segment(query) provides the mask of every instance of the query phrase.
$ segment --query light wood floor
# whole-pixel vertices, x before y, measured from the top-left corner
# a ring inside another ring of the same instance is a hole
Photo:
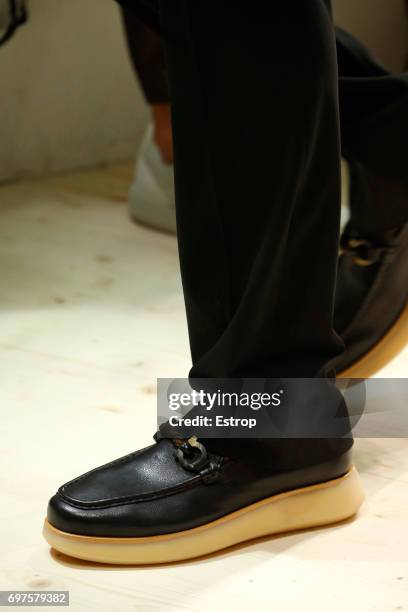
[[[150,443],[155,427],[155,377],[185,376],[189,366],[188,346],[175,238],[132,225],[127,218],[126,193],[131,173],[130,165],[119,165],[53,178],[0,187],[0,295],[1,523],[0,564],[2,589],[69,589],[73,611],[249,611],[256,610],[338,612],[388,612],[408,609],[408,440],[367,439],[356,442],[356,459],[367,493],[367,502],[357,521],[332,528],[267,540],[192,563],[152,568],[112,568],[83,563],[51,554],[40,533],[47,500],[61,483],[102,463]],[[408,351],[387,367],[382,376],[405,376],[408,370]]]

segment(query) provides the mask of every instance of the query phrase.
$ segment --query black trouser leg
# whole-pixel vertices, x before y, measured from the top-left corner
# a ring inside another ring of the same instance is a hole
[[[353,226],[364,233],[382,232],[400,226],[408,220],[408,177],[407,173],[408,161],[407,149],[408,135],[408,74],[393,74],[377,63],[361,43],[345,32],[337,29],[337,43],[340,81],[340,109],[343,153],[351,163],[352,183],[351,204]]]
[[[400,225],[405,222],[408,215],[408,192],[406,143],[408,139],[408,74],[393,74],[378,63],[361,43],[349,34],[337,27],[336,35],[339,70],[340,113],[342,140],[342,152],[352,163],[352,174],[360,173],[359,165],[363,165],[364,179],[358,181],[360,185],[371,182],[364,194],[360,192],[354,181],[351,203],[354,224],[365,230],[383,231]],[[165,65],[160,38],[138,18],[130,6],[134,9],[135,3],[124,8],[124,22],[132,60],[148,102],[168,102],[167,80],[165,73]]]
[[[361,43],[345,31],[337,28],[336,35],[339,70],[339,90],[343,147],[346,155],[356,157],[381,173],[398,176],[405,176],[407,165],[406,145],[408,138],[408,73],[400,74],[392,73],[378,63]]]
[[[336,36],[339,77],[339,94],[342,148],[343,154],[367,164],[378,172],[399,177],[405,177],[407,164],[406,143],[408,139],[408,73],[394,74],[381,65],[363,45],[354,37],[340,28],[336,28]],[[165,63],[160,38],[143,20],[145,16],[137,1],[128,1],[123,8],[124,25],[132,62],[148,101],[169,102],[169,97]],[[160,26],[156,22],[156,30]]]
[[[174,119],[176,194],[180,258],[191,344],[194,377],[223,376],[313,376],[323,372],[343,347],[332,327],[333,299],[338,243],[340,180],[337,81],[334,35],[327,9],[320,0],[296,4],[281,4],[271,13],[265,2],[199,2],[161,2]]]
[[[155,31],[133,10],[128,6],[123,6],[122,13],[124,28],[130,56],[132,63],[134,69],[144,93],[146,100],[149,104],[169,103],[169,95],[168,90],[167,75],[161,39],[159,34]]]
[[[160,2],[162,33],[166,49],[174,124],[176,198],[180,259],[193,363],[191,377],[309,377],[325,374],[333,358],[343,349],[332,325],[334,287],[339,236],[340,158],[336,59],[334,35],[329,12],[321,0],[296,5],[296,12],[286,4],[270,12],[265,2],[228,2],[175,0]],[[276,440],[210,440],[204,440],[209,449],[270,464],[271,460],[285,469],[344,452],[353,444],[351,440]],[[330,397],[337,403],[338,399],[334,389]],[[308,54],[301,53],[307,44]]]

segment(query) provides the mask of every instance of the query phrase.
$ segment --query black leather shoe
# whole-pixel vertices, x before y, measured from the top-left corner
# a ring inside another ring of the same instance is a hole
[[[351,221],[346,228],[341,241],[341,252],[339,260],[335,307],[335,328],[345,342],[346,352],[337,362],[336,369],[340,376],[354,378],[369,378],[382,368],[407,346],[408,337],[408,223],[398,230],[369,234],[356,230]]]
[[[124,564],[149,564],[183,560],[203,555],[262,536],[333,523],[355,515],[362,501],[363,495],[357,472],[351,465],[350,451],[334,455],[330,450],[330,440],[292,440],[278,441],[287,448],[284,456],[268,441],[259,441],[259,460],[238,460],[216,455],[194,437],[187,441],[173,441],[162,439],[152,446],[126,456],[89,472],[63,485],[50,501],[43,535],[53,548],[72,556],[97,562]]]
[[[355,378],[368,378],[382,368],[406,346],[408,338],[408,179],[400,172],[394,175],[389,172],[384,174],[355,159],[349,159],[350,188],[349,193],[351,219],[342,236],[337,281],[334,326],[345,342],[346,353],[339,357],[335,366],[339,376]]]

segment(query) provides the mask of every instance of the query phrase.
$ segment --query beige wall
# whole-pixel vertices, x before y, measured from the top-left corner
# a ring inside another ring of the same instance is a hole
[[[407,19],[403,0],[333,0],[333,5],[336,22],[356,35],[375,51],[385,64],[395,70],[401,70],[404,65],[407,54]]]
[[[30,174],[40,174],[132,157],[147,118],[145,106],[131,71],[123,38],[117,5],[113,0],[29,0],[30,20],[9,43],[0,49],[0,180],[8,180]]]

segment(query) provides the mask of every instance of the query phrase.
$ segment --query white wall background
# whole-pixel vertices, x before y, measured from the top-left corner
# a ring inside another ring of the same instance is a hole
[[[140,92],[135,82],[128,59],[121,27],[118,5],[112,0],[29,0],[30,20],[9,43],[0,49],[0,182],[32,174],[40,174],[132,157],[147,118],[147,112]]]
[[[41,174],[133,157],[147,120],[147,110],[132,73],[125,46],[117,4],[112,0],[29,0],[30,20],[10,43],[0,49],[0,181],[10,180],[33,174]],[[360,36],[378,51],[385,61],[394,68],[401,67],[406,41],[402,0],[334,0],[337,20]]]

